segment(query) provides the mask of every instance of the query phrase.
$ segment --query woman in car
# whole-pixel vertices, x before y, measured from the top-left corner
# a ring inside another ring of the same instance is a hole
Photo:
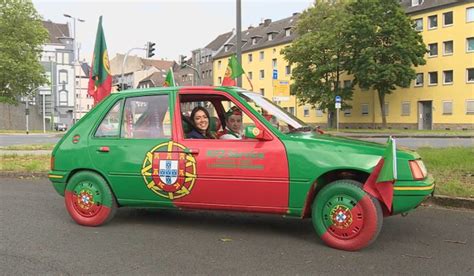
[[[193,130],[186,135],[187,138],[196,139],[215,139],[214,135],[210,131],[209,117],[210,119],[209,113],[204,107],[198,106],[193,109],[190,116],[190,119],[193,126]]]

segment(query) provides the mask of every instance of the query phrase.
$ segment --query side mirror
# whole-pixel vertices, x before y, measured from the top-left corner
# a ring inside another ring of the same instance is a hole
[[[262,140],[263,141],[269,141],[273,139],[274,138],[265,131],[265,130],[260,128],[256,126],[247,126],[245,129],[245,130],[244,134],[246,138]]]

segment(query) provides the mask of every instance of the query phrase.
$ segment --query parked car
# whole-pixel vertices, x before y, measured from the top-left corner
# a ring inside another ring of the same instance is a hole
[[[418,206],[434,190],[434,179],[428,175],[418,153],[406,150],[396,149],[396,167],[397,179],[393,186],[393,203],[388,207],[367,192],[364,185],[386,150],[385,145],[322,134],[279,107],[259,94],[232,87],[169,87],[143,90],[129,90],[111,94],[69,130],[53,150],[49,177],[56,191],[64,197],[67,211],[79,225],[97,226],[107,222],[113,217],[118,207],[150,207],[188,209],[225,210],[275,214],[287,217],[311,218],[317,234],[330,246],[346,250],[357,250],[365,247],[375,240],[382,226],[383,217],[406,213]],[[225,130],[228,110],[241,110],[244,133],[243,139],[187,139],[194,128],[190,115],[196,106],[204,107],[209,113],[209,134]]]
[[[64,123],[55,123],[54,125],[54,129],[57,131],[67,131],[67,125]]]

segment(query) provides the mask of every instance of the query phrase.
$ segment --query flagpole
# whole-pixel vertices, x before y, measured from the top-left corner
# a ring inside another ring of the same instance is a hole
[[[236,0],[236,50],[237,60],[239,64],[242,64],[241,51],[241,4],[241,0]],[[242,80],[241,76],[237,76],[237,85],[238,87],[242,87]]]

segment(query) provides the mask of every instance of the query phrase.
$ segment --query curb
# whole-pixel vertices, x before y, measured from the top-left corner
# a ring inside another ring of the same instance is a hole
[[[31,173],[25,172],[2,172],[4,171],[0,172],[0,177],[3,178],[18,178],[22,179],[27,178],[48,178],[48,173],[46,172],[29,172]]]
[[[459,208],[470,209],[474,209],[474,198],[469,198],[453,197],[441,195],[435,195],[431,197],[429,197],[422,203],[425,204],[432,204],[445,207]]]
[[[330,132],[331,135],[343,137],[360,138],[387,138],[391,136],[395,138],[439,138],[443,139],[456,138],[464,138],[462,139],[474,138],[474,135],[464,135],[446,136],[426,135],[396,135],[398,134],[390,135],[384,134],[378,135],[362,134],[360,135],[352,134],[331,133]]]

